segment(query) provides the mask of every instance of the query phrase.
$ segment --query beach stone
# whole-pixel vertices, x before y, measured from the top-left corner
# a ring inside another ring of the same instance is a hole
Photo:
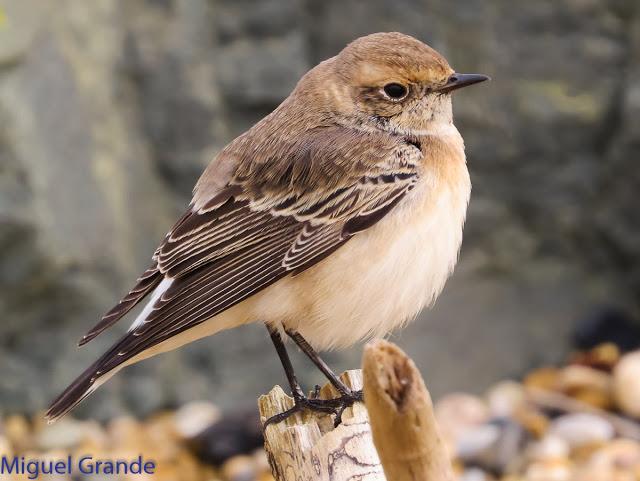
[[[252,406],[251,409],[242,409],[225,413],[219,420],[189,441],[189,446],[200,458],[213,465],[218,466],[234,456],[248,453],[262,446],[264,442],[260,423],[256,409]]]
[[[549,390],[555,390],[557,387],[560,374],[560,369],[553,367],[542,367],[544,368],[539,368],[531,372],[525,376],[523,383],[525,387]]]
[[[534,461],[560,460],[568,458],[570,453],[570,447],[567,441],[558,436],[548,435],[541,439],[541,440],[530,443],[526,452],[528,458]]]
[[[65,417],[52,424],[45,427],[36,435],[36,444],[39,449],[47,451],[55,449],[69,449],[81,443],[84,438],[86,426],[85,422],[79,421],[71,417]]]
[[[260,473],[258,477],[258,481],[275,481],[274,477],[273,476],[270,471],[267,471]]]
[[[607,420],[595,415],[584,413],[574,413],[561,416],[555,419],[551,424],[548,431],[550,435],[556,436],[567,442],[572,449],[587,445],[605,443],[614,437],[614,428]]]
[[[475,461],[498,442],[501,432],[500,426],[492,424],[485,424],[483,425],[471,427],[460,434],[456,448],[456,456],[464,461]]]
[[[111,443],[119,448],[119,450],[125,451],[130,450],[134,451],[140,446],[146,446],[147,442],[142,424],[134,418],[129,416],[120,416],[108,423],[107,430]]]
[[[470,430],[487,422],[490,418],[489,408],[485,402],[479,397],[467,394],[459,393],[447,394],[435,403],[434,413],[442,435],[448,445],[451,452],[454,452],[461,437],[465,432]]]
[[[269,462],[267,455],[264,449],[260,448],[255,450],[252,455],[253,461],[256,467],[259,472],[266,472],[270,473],[271,468]]]
[[[10,442],[9,441],[5,436],[0,435],[0,456],[3,456],[8,457],[13,456],[13,449]]]
[[[613,377],[608,373],[588,366],[580,365],[569,365],[561,370],[558,379],[557,389],[574,398],[589,405],[602,409],[609,409],[613,404]]]
[[[506,418],[494,420],[490,423],[475,427],[461,434],[457,446],[457,457],[468,465],[478,466],[494,473],[501,473],[505,471],[509,463],[518,456],[526,442],[527,434],[522,426]]]
[[[523,405],[521,408],[514,412],[513,419],[521,425],[536,438],[541,438],[546,432],[550,423],[549,418],[538,409],[528,405]]]
[[[86,421],[84,425],[84,430],[81,441],[76,448],[76,452],[81,455],[89,453],[104,453],[108,450],[110,442],[109,438],[103,426],[97,422],[93,421]]]
[[[636,472],[640,473],[640,444],[636,441],[625,439],[616,439],[596,451],[591,457],[588,464],[593,467],[607,467],[612,469],[630,472]]]
[[[12,415],[5,418],[2,427],[4,428],[0,432],[4,431],[4,435],[15,449],[19,452],[23,452],[32,448],[34,441],[31,428],[29,422],[24,416],[18,415]]]
[[[640,418],[640,351],[635,351],[622,357],[620,361],[615,367],[613,373],[613,388],[615,400],[618,407],[626,414],[633,417]]]
[[[175,426],[173,413],[169,412],[163,412],[153,416],[144,423],[145,438],[148,444],[154,450],[154,455],[161,459],[171,460],[179,456],[183,450],[179,442],[180,438],[175,430]]]
[[[589,390],[600,391],[607,394],[611,391],[612,383],[612,377],[607,373],[587,366],[575,365],[569,365],[560,371],[557,382],[559,387],[557,388],[570,395],[581,390]]]
[[[614,342],[604,342],[587,351],[574,354],[571,359],[571,364],[578,364],[610,372],[620,359],[621,355],[620,348]]]
[[[195,437],[217,421],[220,417],[220,410],[213,404],[209,402],[193,402],[184,405],[175,412],[174,419],[175,429],[179,436],[185,439],[189,439]]]
[[[482,470],[478,468],[468,468],[458,476],[458,481],[493,481],[495,478],[489,474]]]
[[[243,455],[235,456],[227,460],[223,465],[221,469],[222,477],[227,481],[252,481],[256,479],[257,473],[255,464],[251,456]]]
[[[502,381],[495,385],[487,392],[486,397],[490,413],[494,417],[507,417],[511,416],[525,404],[525,393],[522,384],[514,381]]]
[[[572,480],[572,471],[571,462],[567,459],[552,460],[546,460],[532,463],[527,468],[525,472],[525,479],[528,481],[568,481]]]

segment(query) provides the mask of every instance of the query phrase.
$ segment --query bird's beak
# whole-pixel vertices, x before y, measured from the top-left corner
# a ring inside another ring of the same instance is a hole
[[[461,88],[489,80],[490,80],[490,77],[480,74],[467,74],[453,73],[449,78],[446,84],[437,90],[438,92],[443,93],[448,93]]]

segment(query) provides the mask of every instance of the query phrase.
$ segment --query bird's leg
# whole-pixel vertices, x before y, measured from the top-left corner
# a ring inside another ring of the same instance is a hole
[[[302,336],[301,334],[296,331],[289,329],[285,329],[286,333],[325,376],[342,396],[352,396],[356,393],[344,384],[319,355]]]
[[[271,326],[266,325],[273,343],[283,367],[294,398],[294,399],[305,398],[304,393],[297,379],[289,356],[279,331]]]
[[[333,375],[336,380],[346,389],[347,394],[342,394],[338,399],[317,399],[319,391],[319,386],[316,386],[314,393],[310,398],[306,397],[295,375],[292,364],[279,331],[271,326],[266,325],[279,357],[282,363],[294,400],[294,406],[286,411],[275,415],[266,420],[263,427],[264,430],[269,424],[281,422],[297,412],[308,409],[329,414],[335,414],[336,417],[334,422],[335,426],[340,424],[342,414],[345,408],[351,405],[357,400],[362,400],[361,391],[359,396],[350,390]],[[325,365],[326,369],[332,374],[329,368]]]
[[[263,426],[264,430],[269,424],[281,422],[295,413],[305,409],[305,408],[331,414],[337,414],[337,409],[340,407],[338,403],[316,399],[314,397],[310,399],[306,397],[297,379],[290,359],[279,331],[271,326],[267,325],[267,328],[282,364],[294,399],[294,406],[286,411],[275,415],[266,420]]]
[[[354,391],[344,384],[319,355],[304,338],[301,334],[296,331],[284,328],[286,333],[318,368],[327,378],[340,394],[340,397],[336,399],[341,401],[340,408],[336,413],[336,427],[340,422],[342,413],[346,407],[351,406],[354,402],[363,401],[363,394],[362,390]]]

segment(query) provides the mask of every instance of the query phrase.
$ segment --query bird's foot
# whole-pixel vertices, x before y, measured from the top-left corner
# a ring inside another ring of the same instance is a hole
[[[275,415],[267,419],[263,426],[263,431],[269,425],[281,422],[298,412],[306,410],[314,411],[334,415],[334,427],[337,427],[342,421],[342,415],[345,409],[357,402],[363,402],[364,399],[362,390],[345,393],[336,398],[328,399],[318,399],[319,388],[318,385],[309,398],[299,393],[294,393],[294,406],[286,411]]]

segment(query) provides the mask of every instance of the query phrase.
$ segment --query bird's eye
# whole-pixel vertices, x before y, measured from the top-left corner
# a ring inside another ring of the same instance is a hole
[[[407,92],[407,88],[403,85],[398,83],[389,83],[383,87],[383,91],[388,97],[392,99],[397,100],[401,99],[406,96]]]

